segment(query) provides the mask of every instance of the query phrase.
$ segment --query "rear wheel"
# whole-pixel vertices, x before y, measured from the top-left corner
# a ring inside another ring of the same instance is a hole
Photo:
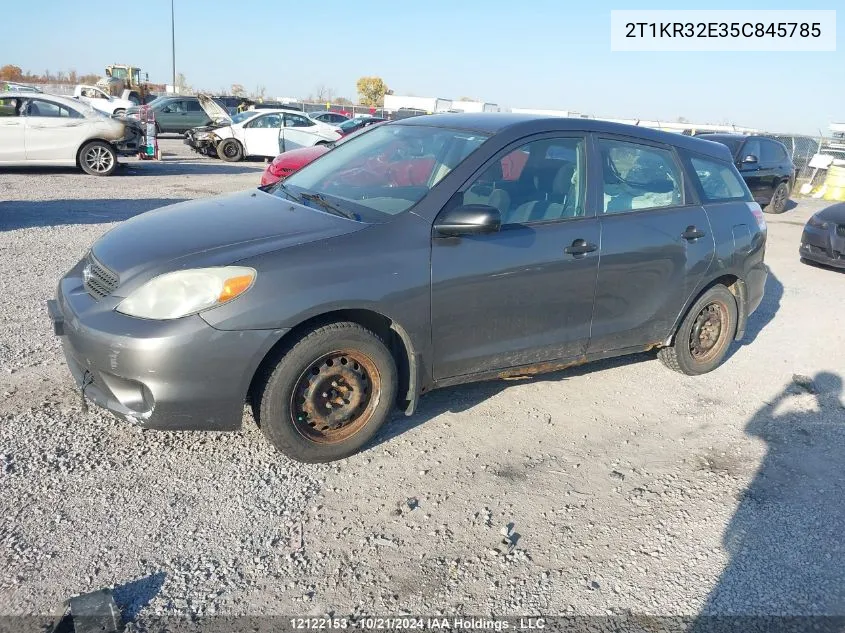
[[[223,160],[229,162],[239,162],[243,157],[243,150],[239,142],[235,139],[223,139],[219,142],[216,148],[217,155]]]
[[[715,285],[704,293],[693,305],[679,327],[673,345],[659,349],[658,357],[669,368],[687,375],[699,375],[713,370],[723,362],[736,332],[737,322],[737,310],[736,301],[732,293],[724,285]]]
[[[80,167],[88,174],[99,176],[107,176],[112,175],[117,168],[118,163],[117,158],[117,154],[112,146],[104,142],[98,141],[94,141],[85,145],[80,152],[79,159]]]
[[[769,204],[765,207],[764,211],[768,213],[777,214],[783,213],[786,209],[786,205],[789,199],[790,191],[789,185],[785,182],[781,182],[775,189]]]
[[[265,375],[256,400],[258,422],[264,434],[278,450],[298,461],[314,463],[333,461],[354,454],[370,440],[389,416],[394,406],[397,387],[397,371],[394,359],[380,337],[357,323],[340,322],[324,326],[304,336],[271,367]]]

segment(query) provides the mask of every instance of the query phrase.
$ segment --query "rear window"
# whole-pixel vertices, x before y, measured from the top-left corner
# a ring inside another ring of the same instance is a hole
[[[704,199],[709,202],[732,200],[752,200],[751,196],[744,182],[736,172],[732,165],[708,159],[697,157],[691,157],[691,164],[699,182]]]

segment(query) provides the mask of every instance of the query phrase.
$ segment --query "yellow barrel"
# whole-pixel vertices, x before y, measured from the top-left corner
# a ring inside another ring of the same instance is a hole
[[[845,167],[831,165],[828,169],[824,184],[824,191],[823,199],[831,201],[845,201]]]

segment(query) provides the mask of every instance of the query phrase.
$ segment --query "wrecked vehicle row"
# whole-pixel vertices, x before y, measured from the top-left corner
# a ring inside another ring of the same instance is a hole
[[[201,155],[216,156],[232,163],[250,156],[275,158],[280,153],[295,149],[329,144],[340,139],[342,135],[335,126],[312,119],[304,113],[283,109],[271,109],[251,110],[231,115],[213,99],[205,95],[198,95],[199,102],[212,122],[208,125],[193,128],[185,134],[185,143]]]

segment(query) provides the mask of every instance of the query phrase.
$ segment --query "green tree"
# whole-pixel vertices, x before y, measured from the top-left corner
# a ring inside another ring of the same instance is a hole
[[[356,84],[361,104],[373,107],[382,105],[385,94],[389,92],[387,86],[381,77],[374,76],[360,77]]]

